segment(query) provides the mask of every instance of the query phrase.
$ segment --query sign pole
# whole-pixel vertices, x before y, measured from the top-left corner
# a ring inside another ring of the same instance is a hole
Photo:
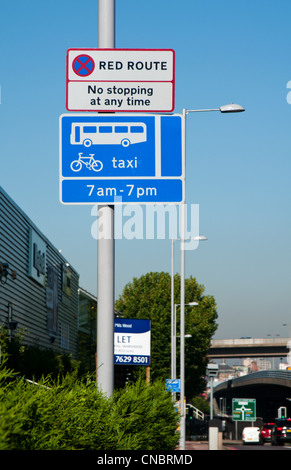
[[[181,230],[180,253],[181,260],[180,261],[181,265],[180,270],[181,270],[180,277],[180,378],[181,382],[180,403],[180,450],[185,450],[186,432],[185,425],[186,427],[186,410],[184,401],[185,395],[185,319],[185,215],[185,185],[184,188],[183,202],[181,206],[182,215],[181,216]],[[183,108],[182,133],[183,166],[185,165],[186,147],[186,110]]]
[[[97,385],[98,389],[108,396],[112,395],[114,388],[114,207],[109,206],[98,206],[98,229],[97,254],[98,258],[97,267],[97,292],[98,302],[97,325]],[[98,48],[115,48],[115,0],[98,0]]]

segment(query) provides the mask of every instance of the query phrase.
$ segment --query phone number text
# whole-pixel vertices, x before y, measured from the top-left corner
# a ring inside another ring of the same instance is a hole
[[[139,365],[137,364],[144,365],[149,365],[150,363],[150,357],[148,356],[140,356],[120,355],[116,355],[115,354],[114,359],[115,364],[128,364]]]

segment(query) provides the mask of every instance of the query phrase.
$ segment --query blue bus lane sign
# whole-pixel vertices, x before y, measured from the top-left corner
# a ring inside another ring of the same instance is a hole
[[[182,203],[184,198],[184,168],[182,142],[182,115],[114,115],[110,116],[75,114],[65,114],[60,117],[60,199],[63,204],[104,204],[127,203]]]

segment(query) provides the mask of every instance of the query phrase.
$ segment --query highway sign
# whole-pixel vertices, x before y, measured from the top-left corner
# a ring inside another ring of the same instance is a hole
[[[116,318],[114,325],[114,363],[121,365],[143,365],[150,366],[150,361],[151,330],[151,320],[124,319],[122,318]]]
[[[232,419],[235,421],[255,421],[256,419],[256,400],[247,398],[248,399],[240,399],[236,398],[232,400]]]
[[[104,204],[127,203],[181,203],[184,199],[184,168],[182,142],[182,115],[103,115],[64,114],[60,118],[60,199],[63,204]]]
[[[95,111],[134,112],[172,112],[174,108],[174,78],[175,54],[172,49],[103,49],[68,49],[67,54],[66,107],[68,111]]]

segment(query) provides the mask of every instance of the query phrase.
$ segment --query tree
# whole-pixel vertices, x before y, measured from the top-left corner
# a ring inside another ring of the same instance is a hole
[[[169,274],[164,272],[151,272],[134,279],[126,285],[120,297],[116,302],[116,311],[124,318],[151,319],[151,379],[160,378],[164,380],[170,377],[171,337],[171,278]],[[185,339],[185,386],[186,396],[190,398],[202,392],[205,387],[205,376],[207,361],[207,355],[212,337],[217,328],[217,312],[214,297],[204,294],[204,286],[197,283],[196,279],[192,277],[185,280],[185,304],[195,301],[200,305],[193,307],[185,306],[185,333],[192,336]],[[176,274],[174,280],[175,288],[174,303],[180,304],[180,275]],[[178,306],[177,311],[177,335],[179,335],[180,309]],[[179,373],[179,338],[177,344],[177,373]],[[131,366],[132,377],[136,377],[137,368]]]

